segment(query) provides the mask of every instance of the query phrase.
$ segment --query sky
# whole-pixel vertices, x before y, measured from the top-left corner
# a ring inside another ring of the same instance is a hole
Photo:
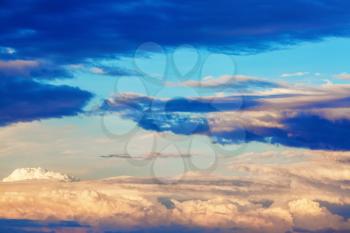
[[[69,174],[91,182],[112,177],[133,177],[137,180],[128,181],[132,186],[139,179],[154,178],[157,183],[180,181],[189,177],[190,187],[196,179],[205,180],[209,176],[214,176],[216,182],[234,177],[256,183],[262,182],[258,174],[277,182],[296,182],[296,195],[304,196],[303,190],[309,188],[316,195],[325,190],[329,193],[323,199],[309,196],[295,200],[288,196],[279,202],[276,196],[271,197],[278,208],[288,208],[289,214],[296,219],[277,223],[284,232],[323,232],[330,229],[342,231],[350,228],[348,218],[331,213],[328,203],[347,206],[348,182],[350,178],[347,159],[350,147],[350,69],[348,52],[350,48],[350,2],[343,0],[307,0],[281,1],[276,0],[216,1],[177,1],[161,0],[103,1],[89,0],[83,1],[5,0],[0,2],[0,177],[7,177],[15,168],[30,167],[41,167]],[[318,230],[308,221],[296,220],[302,205],[312,206],[322,218],[333,215],[334,223]],[[199,232],[208,227],[199,219],[195,225],[184,223],[189,232]],[[80,221],[65,223],[76,218],[58,217],[64,226],[86,228]],[[219,217],[215,224],[244,232],[238,222],[233,224],[222,223]],[[174,213],[175,222],[169,223],[174,231],[185,222]],[[235,213],[244,214],[257,207],[241,203],[245,210],[237,209]],[[47,223],[29,221],[21,224],[45,228]],[[314,170],[315,174],[296,174],[297,169]],[[249,186],[247,193],[253,197],[258,192]],[[209,195],[227,198],[216,190]],[[11,226],[18,223],[4,221],[0,226]],[[160,226],[157,222],[148,226],[154,231]],[[194,203],[187,203],[186,210],[194,208]],[[38,219],[31,208],[32,214],[25,217]],[[274,182],[273,189],[284,192]],[[23,219],[22,215],[13,213],[12,217]],[[199,200],[201,195],[195,192],[194,197]],[[337,196],[331,200],[330,192]],[[340,174],[329,175],[338,170]],[[212,202],[203,205],[209,207]],[[86,217],[83,210],[81,216]]]

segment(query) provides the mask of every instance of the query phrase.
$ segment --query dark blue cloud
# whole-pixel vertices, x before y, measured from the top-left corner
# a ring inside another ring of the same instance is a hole
[[[312,149],[335,150],[350,150],[350,121],[344,119],[335,121],[327,120],[315,115],[301,114],[297,116],[284,119],[282,123],[285,127],[284,129],[276,128],[256,128],[252,127],[247,129],[239,127],[231,131],[213,131],[210,127],[207,120],[204,116],[200,117],[194,117],[189,115],[173,114],[168,113],[162,114],[146,114],[140,119],[135,119],[139,126],[145,129],[162,132],[163,131],[169,131],[178,134],[188,135],[197,134],[202,134],[210,136],[214,142],[222,144],[232,144],[245,142],[258,141],[294,147],[299,147]]]
[[[148,227],[129,230],[106,231],[105,233],[229,233],[227,232],[233,233],[244,232],[248,232],[247,230],[238,228],[223,229],[217,228],[209,228],[193,227],[189,227],[177,225],[172,225],[168,226]]]
[[[44,62],[33,60],[0,60],[0,77],[2,78],[23,77],[33,79],[44,79],[49,80],[63,78],[72,78],[73,76],[68,70],[61,66],[53,64],[48,62]]]
[[[294,228],[293,231],[288,231],[285,233],[348,233],[348,230],[347,229],[343,230],[338,230],[330,228],[326,229],[316,230],[310,230],[299,228]]]
[[[92,229],[91,226],[74,221],[42,221],[38,220],[16,219],[0,219],[0,232],[3,233],[52,233],[64,231],[65,232],[76,232],[80,230],[83,232],[89,232],[112,233],[165,233],[163,232],[172,233],[225,233],[246,232],[246,230],[237,228],[226,229],[214,228],[205,228],[185,226],[177,225],[173,225],[150,227],[136,227],[127,229],[123,228],[112,227],[101,225],[97,228]]]
[[[326,37],[339,36],[349,36],[350,11],[349,13],[350,2],[345,0],[299,0],[291,1],[269,0],[244,0],[236,1],[226,0],[218,2],[212,0],[206,1],[196,0],[192,1],[148,0],[139,1],[113,0],[100,1],[96,0],[77,1],[41,0],[28,0],[24,2],[19,0],[2,0],[0,4],[0,46],[15,48],[19,57],[43,57],[65,63],[76,61],[81,61],[87,58],[109,57],[120,54],[124,55],[133,52],[140,43],[151,41],[170,47],[185,43],[234,53],[247,52],[257,52],[305,41],[319,40]]]
[[[344,204],[346,205],[336,204],[324,201],[317,201],[319,202],[321,207],[325,207],[326,208],[333,214],[335,214],[341,216],[345,219],[350,219],[350,205]]]
[[[0,219],[0,232],[23,233],[42,233],[55,232],[59,230],[66,230],[66,231],[70,230],[83,229],[88,230],[89,226],[81,224],[75,221],[41,221],[37,220],[17,219]]]
[[[330,150],[350,150],[350,122],[349,118],[329,119],[311,112],[306,111],[305,103],[309,109],[335,108],[333,110],[339,107],[349,107],[350,103],[349,99],[343,97],[329,101],[325,101],[316,99],[311,103],[306,103],[301,102],[288,112],[288,108],[284,109],[279,106],[275,109],[275,107],[266,105],[266,100],[277,98],[286,98],[284,102],[293,101],[292,95],[229,97],[215,98],[186,98],[160,99],[130,94],[117,96],[112,100],[107,100],[100,109],[104,111],[113,111],[118,112],[125,118],[133,120],[141,127],[145,129],[160,132],[167,131],[182,135],[202,134],[211,137],[215,143],[224,144],[231,144],[255,141],[264,142],[302,148]],[[265,117],[257,119],[260,121],[265,121],[266,125],[250,123],[249,121],[254,121],[254,114],[247,118],[247,122],[243,123],[227,117],[221,125],[222,128],[213,126],[211,121],[220,121],[222,116],[220,112],[245,112],[247,115],[251,111],[265,113]],[[269,111],[273,115],[279,112],[280,116],[277,119],[268,115]],[[215,114],[209,118],[208,114]],[[277,123],[283,127],[276,126]]]
[[[82,112],[82,109],[88,101],[92,98],[92,94],[86,91],[81,90],[78,88],[66,86],[58,86],[40,83],[29,79],[15,78],[0,78],[0,91],[1,95],[0,102],[0,126],[6,125],[17,122],[38,120],[43,119],[56,117],[71,116],[76,115]]]
[[[347,136],[350,135],[350,120],[343,119],[334,121],[322,118],[320,116],[307,114],[298,114],[297,116],[287,117],[281,122],[284,126],[284,129],[267,127],[261,128],[253,128],[245,129],[245,142],[255,141],[266,142],[275,144],[279,144],[287,146],[313,149],[332,150],[339,150],[341,151],[350,150],[350,138]],[[235,143],[238,139],[233,135],[237,135],[237,131],[232,131],[230,132],[219,132],[211,134],[216,142],[225,144],[230,143]]]
[[[121,95],[115,97],[112,102],[106,100],[101,107],[102,110],[123,111],[129,110],[133,112],[137,111],[138,112],[167,113],[179,112],[196,113],[205,113],[238,110],[246,110],[261,105],[259,100],[263,97],[255,96],[230,96],[223,98],[192,98],[194,99],[181,97],[169,99],[158,99],[150,97],[137,95]],[[276,98],[275,96],[266,98]]]

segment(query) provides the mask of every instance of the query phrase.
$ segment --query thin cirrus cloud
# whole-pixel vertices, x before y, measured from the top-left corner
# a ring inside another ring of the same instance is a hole
[[[62,67],[55,65],[51,63],[37,60],[27,60],[16,59],[12,60],[0,60],[0,78],[9,77],[22,77],[36,79],[47,79],[68,78],[73,78],[72,74],[66,69]]]
[[[285,73],[281,74],[281,77],[299,77],[304,76],[309,74],[309,72],[296,72],[292,73]]]
[[[94,66],[89,69],[89,71],[92,73],[98,75],[117,76],[136,76],[141,74],[137,72],[132,70],[116,66]]]
[[[120,113],[122,117],[133,120],[143,129],[161,132],[166,131],[184,135],[201,134],[211,137],[215,143],[230,144],[257,141],[313,149],[340,150],[349,150],[350,141],[347,136],[350,132],[350,120],[347,114],[350,107],[349,85],[337,85],[327,84],[322,86],[310,87],[288,86],[273,88],[235,96],[215,97],[173,98],[168,99],[151,97],[134,94],[120,94],[107,99],[101,107],[102,111],[112,111]]]
[[[335,75],[335,77],[341,79],[346,80],[350,80],[350,74],[348,73],[343,73]]]
[[[228,90],[233,89],[235,90],[246,91],[249,89],[256,89],[275,88],[284,86],[278,83],[254,77],[247,76],[243,75],[222,75],[224,76],[216,77],[208,76],[199,81],[197,80],[191,80],[182,82],[172,83],[167,83],[168,86],[177,87],[177,86],[182,87],[186,87],[214,89]]]
[[[219,6],[216,1],[192,1],[191,4],[166,0],[150,1],[117,1],[108,0],[103,2],[95,0],[62,2],[58,1],[43,2],[36,0],[31,0],[24,4],[17,0],[13,1],[7,0],[1,2],[0,25],[2,32],[0,36],[0,46],[14,49],[17,56],[22,56],[34,58],[46,57],[61,63],[72,63],[81,62],[89,58],[109,57],[118,54],[127,55],[143,42],[154,41],[163,46],[173,47],[183,44],[191,44],[203,47],[219,49],[223,51],[235,53],[250,52],[259,52],[305,41],[312,41],[334,36],[348,37],[350,33],[348,25],[350,21],[348,9],[350,5],[348,1],[317,0],[313,1],[290,1],[282,4],[277,0],[266,0],[232,1],[226,0]],[[211,19],[213,15],[221,15],[215,20]],[[298,9],[297,16],[293,9]]]

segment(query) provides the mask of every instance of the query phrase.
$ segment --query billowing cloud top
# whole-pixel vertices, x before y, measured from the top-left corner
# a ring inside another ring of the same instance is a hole
[[[4,182],[24,181],[27,180],[44,180],[58,181],[71,182],[80,180],[70,175],[59,173],[60,172],[49,171],[49,170],[38,167],[39,168],[22,168],[14,170],[9,176],[4,178],[3,181]]]
[[[17,219],[22,225],[16,225],[16,221],[3,223],[9,228],[19,229],[30,226],[40,232],[47,232],[56,228],[70,232],[94,232],[168,232],[271,233],[299,232],[322,233],[344,233],[350,229],[350,216],[348,211],[350,207],[349,166],[350,153],[346,152],[338,152],[295,150],[285,150],[281,152],[273,151],[266,151],[262,153],[247,153],[237,157],[227,166],[234,171],[239,171],[244,175],[230,177],[216,176],[200,173],[190,173],[176,183],[160,183],[151,178],[119,177],[95,181],[85,181],[73,183],[42,182],[0,183],[0,218]],[[24,222],[25,219],[38,220],[33,222]],[[47,225],[55,219],[58,223]]]

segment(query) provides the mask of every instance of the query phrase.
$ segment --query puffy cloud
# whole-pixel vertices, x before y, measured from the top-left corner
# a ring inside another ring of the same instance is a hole
[[[290,209],[291,214],[294,216],[294,221],[295,225],[299,228],[313,230],[320,230],[329,228],[334,229],[342,228],[346,229],[350,227],[350,222],[345,222],[341,216],[332,215],[327,209],[320,207],[319,203],[311,200],[305,199],[300,199],[298,200],[292,201],[288,204]]]
[[[2,180],[4,182],[22,181],[25,180],[43,180],[41,179],[49,180],[53,180],[65,182],[72,182],[80,180],[70,175],[69,175],[47,170],[48,169],[38,168],[23,168],[14,170],[10,175]]]
[[[336,212],[329,205],[350,205],[349,188],[344,185],[344,180],[350,180],[349,165],[340,159],[350,158],[350,154],[346,152],[313,151],[301,150],[285,150],[280,152],[276,151],[268,151],[261,153],[252,152],[235,157],[231,164],[231,169],[243,168],[246,173],[229,177],[190,173],[176,183],[159,183],[152,178],[116,177],[103,180],[84,181],[72,183],[44,182],[0,183],[0,218],[51,220],[74,220],[88,226],[98,232],[112,231],[117,229],[121,232],[142,232],[148,229],[156,232],[161,229],[169,231],[176,229],[188,229],[188,232],[221,232],[254,233],[269,232],[281,233],[288,232],[321,232],[325,231],[340,232],[350,230],[350,220],[340,212]]]

